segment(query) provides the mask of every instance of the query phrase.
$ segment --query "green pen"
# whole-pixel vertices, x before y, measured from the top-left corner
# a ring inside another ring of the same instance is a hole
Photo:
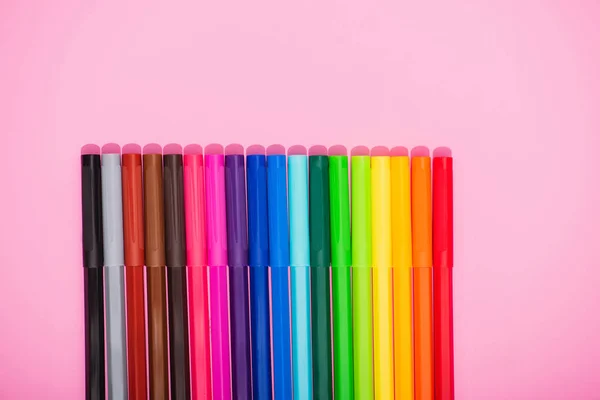
[[[331,261],[330,250],[329,197],[329,161],[327,156],[309,156],[309,215],[311,287],[311,302],[313,365],[313,399],[328,400],[332,399],[331,324],[330,319],[330,265]]]
[[[354,399],[353,354],[351,273],[350,268],[352,263],[350,225],[348,173],[348,157],[336,155],[329,158],[330,203],[332,262],[333,319],[334,357],[334,395],[336,399]]]
[[[373,400],[373,355],[372,300],[371,249],[371,181],[370,156],[352,156],[351,174],[352,178],[352,293],[353,319],[354,378],[356,400]]]

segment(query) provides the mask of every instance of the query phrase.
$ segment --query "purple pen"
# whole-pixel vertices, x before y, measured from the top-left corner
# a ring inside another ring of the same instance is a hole
[[[232,368],[232,399],[252,399],[249,318],[248,289],[248,243],[245,176],[244,155],[225,155],[225,162],[227,241],[230,290],[231,350]]]

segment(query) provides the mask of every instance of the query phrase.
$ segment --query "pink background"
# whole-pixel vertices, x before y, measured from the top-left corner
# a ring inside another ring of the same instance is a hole
[[[25,1],[3,0],[0,9],[0,134],[5,150],[1,158],[0,237],[3,273],[0,282],[0,399],[82,399],[84,390],[82,281],[80,243],[79,153],[85,143],[210,143],[334,145],[449,146],[455,157],[456,246],[455,297],[456,394],[458,399],[600,399],[600,262],[597,256],[600,194],[597,149],[600,144],[600,4],[594,1],[468,1],[314,0],[290,2],[271,0],[201,2],[115,1]]]

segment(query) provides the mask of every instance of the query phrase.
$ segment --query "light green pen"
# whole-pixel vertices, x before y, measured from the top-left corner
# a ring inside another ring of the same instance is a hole
[[[352,264],[348,176],[348,157],[344,155],[329,156],[330,217],[331,233],[332,279],[334,358],[334,398],[339,399],[354,399],[354,378],[352,330],[352,297],[351,274],[350,268]]]
[[[352,192],[352,288],[353,324],[354,374],[355,400],[373,400],[373,354],[372,299],[371,250],[371,185],[370,156],[352,156],[351,160]]]

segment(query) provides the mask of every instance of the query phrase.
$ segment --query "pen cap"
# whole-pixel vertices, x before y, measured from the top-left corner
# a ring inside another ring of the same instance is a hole
[[[391,203],[392,239],[392,265],[395,267],[412,267],[412,236],[411,213],[410,160],[408,156],[395,156],[391,158]]]
[[[164,194],[165,218],[166,266],[180,267],[186,266],[186,248],[184,200],[183,185],[183,162],[181,154],[167,154],[163,156],[164,170]]]
[[[269,244],[268,225],[267,202],[267,182],[266,159],[265,155],[247,155],[247,179],[248,201],[248,226],[249,248],[249,262],[250,266],[269,266]]]
[[[351,175],[352,183],[351,188],[352,198],[351,205],[352,215],[351,219],[352,227],[352,260],[353,266],[360,267],[371,267],[371,207],[371,169],[370,165],[371,161],[369,156],[352,156],[351,161]]]
[[[105,264],[109,266],[119,266],[124,265],[123,232],[123,208],[122,195],[121,172],[121,154],[104,154],[102,157],[102,190],[103,222],[104,258]]]
[[[411,166],[412,220],[413,258],[413,263],[414,267],[432,267],[432,221],[431,198],[431,174],[430,157],[422,156],[412,158]]]
[[[102,190],[101,167],[101,162],[100,155],[94,154],[84,154],[81,157],[82,186],[81,184],[82,204],[82,230],[83,266],[90,268],[102,267],[104,263],[103,252]]]
[[[227,243],[226,222],[225,199],[225,185],[224,156],[221,154],[205,155],[205,178],[206,200],[207,240],[207,250],[208,264],[212,266],[227,266]]]
[[[349,195],[348,174],[348,156],[329,156],[330,206],[331,240],[331,248],[332,264],[333,267],[349,267],[352,263],[350,227]]]
[[[436,267],[453,267],[453,161],[452,157],[434,157],[433,162],[433,223],[433,265]]]
[[[142,266],[145,264],[144,259],[144,225],[143,202],[142,169],[142,158],[140,154],[122,154],[122,181],[123,203],[124,246],[125,254],[125,265],[132,266]]]
[[[226,209],[227,233],[228,264],[231,266],[248,266],[248,238],[246,212],[246,195],[244,161],[244,155],[225,155]]]
[[[288,157],[288,173],[290,232],[290,266],[309,266],[310,260],[309,235],[308,194],[308,179],[307,156],[303,155],[293,155]]]
[[[145,224],[145,258],[147,267],[164,266],[165,264],[164,212],[163,193],[162,158],[162,154],[145,154],[143,157],[144,202]]]
[[[310,265],[320,267],[331,265],[330,245],[329,188],[329,161],[327,156],[316,155],[309,157],[309,214],[310,222],[309,226],[310,236]]]
[[[206,225],[205,194],[203,156],[200,154],[186,154],[184,157],[184,192],[186,223],[186,233],[187,261],[189,266],[207,266]]]
[[[371,158],[371,181],[372,239],[373,243],[372,252],[372,265],[375,267],[392,267],[391,224],[391,197],[390,174],[390,156],[376,156]]]
[[[273,267],[286,267],[290,265],[289,243],[289,239],[287,187],[287,176],[286,155],[269,155],[267,158],[267,177],[268,188],[267,192],[268,196],[267,207],[268,207],[270,264]]]

